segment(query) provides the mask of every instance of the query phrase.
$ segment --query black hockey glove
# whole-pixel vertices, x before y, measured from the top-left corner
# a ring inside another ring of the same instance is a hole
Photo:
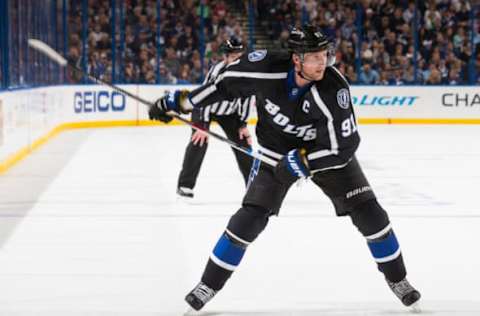
[[[275,175],[277,179],[281,182],[285,184],[290,185],[297,181],[300,178],[305,178],[310,176],[310,172],[307,160],[305,156],[306,151],[303,149],[295,149],[290,151],[280,160],[275,168]]]
[[[173,93],[168,93],[156,101],[149,110],[148,114],[151,120],[159,120],[163,122],[168,123],[174,118],[166,113],[168,112],[174,112],[178,113],[182,112],[181,109],[181,104],[188,95],[188,90],[180,90]]]
[[[168,123],[174,119],[171,116],[166,114],[169,111],[171,111],[176,108],[174,100],[174,94],[168,93],[162,97],[155,102],[150,108],[148,112],[150,120],[158,120],[163,122]]]
[[[163,97],[158,100],[155,103],[149,110],[148,112],[150,120],[157,120],[161,121],[165,123],[168,123],[174,119],[170,116],[165,113],[168,112],[164,110],[165,105],[161,103],[165,103],[164,97]]]

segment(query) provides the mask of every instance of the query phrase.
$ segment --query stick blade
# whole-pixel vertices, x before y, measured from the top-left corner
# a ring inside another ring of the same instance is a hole
[[[28,39],[28,45],[34,49],[39,51],[57,63],[62,66],[66,66],[67,64],[67,60],[58,53],[52,48],[48,45],[42,41],[35,39]]]

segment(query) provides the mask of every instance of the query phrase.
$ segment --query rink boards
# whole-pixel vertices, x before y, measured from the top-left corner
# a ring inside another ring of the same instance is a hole
[[[55,134],[65,129],[91,127],[104,127],[146,125],[157,124],[148,120],[147,106],[107,87],[94,85],[68,85],[0,92],[0,174]],[[356,109],[357,117],[361,123],[380,124],[413,124],[417,123],[426,124],[480,124],[480,89],[475,86],[410,86],[392,87],[352,86],[350,98]],[[120,87],[147,100],[155,100],[167,91],[184,88],[191,89],[195,87],[191,85],[181,86],[176,85],[166,86],[144,85],[122,85]],[[255,121],[255,110],[250,120]]]

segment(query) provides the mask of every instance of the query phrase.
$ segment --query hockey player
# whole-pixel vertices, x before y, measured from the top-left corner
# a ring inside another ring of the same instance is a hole
[[[208,130],[211,120],[218,122],[228,138],[236,143],[241,144],[244,148],[249,148],[251,144],[251,137],[246,125],[250,106],[250,100],[235,99],[230,101],[226,100],[218,102],[206,107],[198,107],[193,110],[192,115],[192,121]],[[187,146],[185,153],[181,172],[178,179],[177,194],[181,197],[189,199],[193,198],[194,194],[193,190],[203,161],[208,147],[208,135],[200,131],[193,129],[191,139]],[[229,64],[240,58],[244,50],[244,45],[235,37],[233,36],[222,44],[220,48],[223,53],[223,60],[211,67],[204,81],[203,85],[214,82],[220,72]],[[247,184],[249,172],[252,164],[251,157],[235,150],[233,150],[240,170],[244,179]]]
[[[194,310],[199,310],[220,290],[239,264],[247,248],[267,226],[270,216],[278,214],[282,203],[291,185],[300,178],[308,177],[332,200],[337,216],[349,216],[356,227],[364,237],[379,270],[384,276],[389,287],[405,306],[410,306],[420,300],[420,294],[406,279],[406,271],[400,247],[387,214],[378,202],[355,156],[360,141],[348,84],[342,74],[329,63],[328,46],[329,42],[319,29],[311,26],[291,30],[288,43],[289,53],[272,53],[265,51],[257,51],[244,56],[238,63],[227,68],[214,83],[210,83],[191,92],[187,98],[162,98],[156,104],[158,118],[165,117],[167,111],[188,112],[193,106],[198,107],[226,98],[241,97],[255,94],[258,114],[256,133],[263,154],[277,160],[278,164],[273,168],[255,161],[252,167],[252,175],[240,209],[231,217],[225,230],[221,235],[207,263],[200,282],[186,297],[187,302]]]

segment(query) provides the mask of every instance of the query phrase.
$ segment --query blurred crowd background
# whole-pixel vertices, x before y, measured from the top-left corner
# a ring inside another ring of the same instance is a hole
[[[285,49],[289,30],[293,27],[308,23],[320,26],[336,45],[336,65],[352,84],[373,85],[449,85],[480,84],[480,4],[475,1],[445,0],[415,1],[366,0],[360,1],[278,0],[47,0],[40,1],[30,0],[19,1],[0,0],[0,9],[9,17],[0,21],[2,29],[0,53],[2,64],[0,71],[1,87],[6,88],[29,85],[73,83],[87,83],[89,79],[79,73],[64,70],[28,48],[25,41],[29,38],[42,39],[68,58],[70,62],[102,79],[120,83],[178,84],[200,83],[210,66],[221,59],[220,43],[233,35],[242,40],[250,51],[257,49]]]

